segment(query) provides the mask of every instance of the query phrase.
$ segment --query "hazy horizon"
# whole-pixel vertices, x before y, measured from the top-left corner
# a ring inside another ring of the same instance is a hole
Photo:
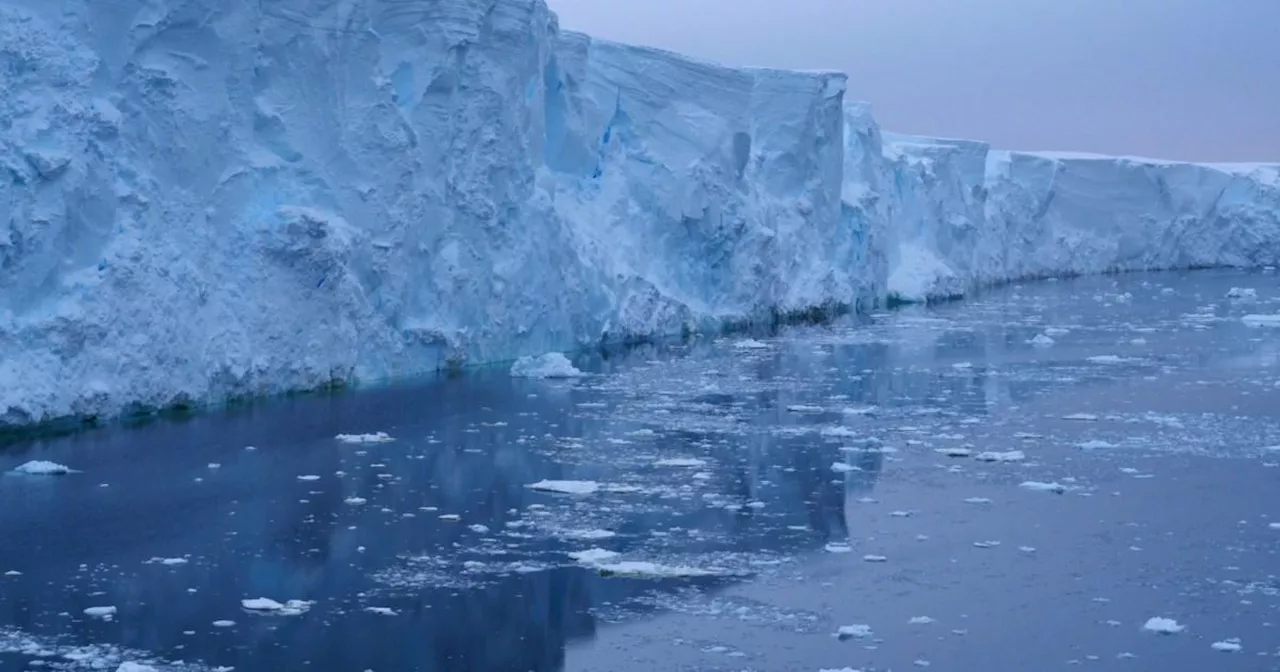
[[[1280,163],[1280,5],[1280,0],[1078,0],[1032,4],[1019,0],[974,0],[942,3],[925,0],[667,0],[548,0],[564,27],[609,39],[668,49],[730,65],[842,70],[850,75],[846,99],[869,101],[881,126],[895,132],[984,140],[999,148],[1090,152],[1193,161],[1254,161]]]

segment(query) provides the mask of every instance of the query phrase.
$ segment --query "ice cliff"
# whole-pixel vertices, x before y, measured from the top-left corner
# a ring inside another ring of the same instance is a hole
[[[108,416],[129,410],[412,375],[451,366],[699,329],[824,307],[855,307],[888,297],[919,298],[958,294],[978,284],[1025,276],[1175,266],[1274,263],[1280,254],[1280,183],[1274,167],[1230,167],[994,152],[982,144],[882,135],[865,105],[845,104],[843,74],[729,68],[562,31],[542,0],[0,0],[0,427],[68,416]]]

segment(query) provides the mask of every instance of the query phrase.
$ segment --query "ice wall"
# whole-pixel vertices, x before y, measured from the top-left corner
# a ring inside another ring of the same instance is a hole
[[[1106,272],[1228,266],[1280,265],[1280,172],[1275,165],[1224,165],[1176,163],[1146,159],[1062,153],[992,151],[983,143],[886,134],[884,157],[895,182],[890,197],[898,203],[899,213],[884,225],[893,234],[888,292],[907,301],[957,297],[978,286],[1025,278]],[[846,115],[864,117],[865,110],[853,108]]]
[[[133,406],[153,407],[399,376],[624,338],[666,334],[817,305],[872,299],[863,224],[841,216],[843,75],[731,69],[562,32],[541,0],[4,0],[0,5],[0,425],[24,424],[66,415],[109,416]]]
[[[882,134],[866,104],[844,104],[844,74],[730,68],[563,31],[541,0],[0,0],[0,428],[68,416],[110,416],[124,411],[415,375],[452,366],[694,330],[825,307],[859,307],[891,295],[915,300],[958,295],[980,284],[1029,276],[1125,269],[1276,263],[1280,250],[1280,180],[1274,167],[1179,165],[1123,159],[992,152],[982,143]]]

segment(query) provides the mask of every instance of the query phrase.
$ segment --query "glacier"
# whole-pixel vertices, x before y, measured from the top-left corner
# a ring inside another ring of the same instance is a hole
[[[565,31],[541,0],[0,0],[0,429],[64,418],[88,419],[327,386],[395,379],[461,366],[829,311],[866,309],[890,299],[922,301],[960,296],[988,283],[1067,274],[1209,266],[1264,266],[1280,262],[1280,166],[1210,165],[1078,155],[997,151],[983,143],[882,133],[867,104],[846,101],[844,74],[729,67]]]

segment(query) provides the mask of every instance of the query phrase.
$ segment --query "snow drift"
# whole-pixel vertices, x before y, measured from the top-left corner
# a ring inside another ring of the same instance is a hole
[[[882,136],[865,105],[843,105],[844,75],[729,68],[562,31],[542,0],[155,0],[7,0],[0,10],[0,427],[66,416],[109,416],[125,411],[412,375],[451,366],[699,329],[821,307],[857,307],[885,297],[926,298],[960,293],[977,284],[1030,275],[1195,265],[1273,263],[1279,251],[1277,170],[990,152],[983,144]]]

